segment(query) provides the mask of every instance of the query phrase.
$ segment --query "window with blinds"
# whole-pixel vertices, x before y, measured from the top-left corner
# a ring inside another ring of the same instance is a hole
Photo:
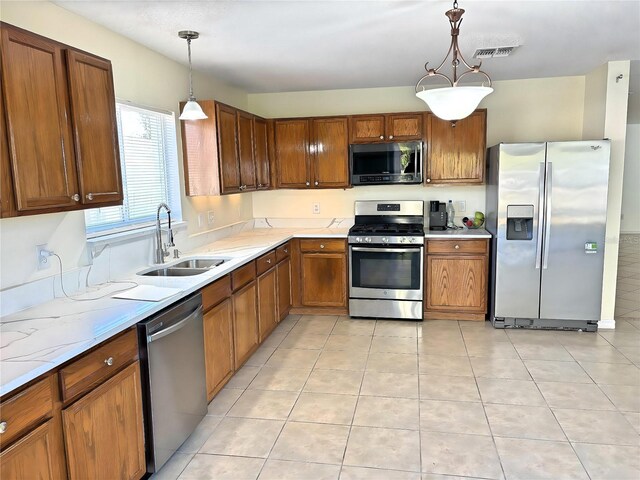
[[[131,230],[154,224],[159,203],[166,202],[172,210],[172,220],[181,220],[181,210],[176,135],[174,112],[164,112],[117,102],[116,108],[124,193],[123,205],[85,210],[86,228],[88,234],[112,232]]]

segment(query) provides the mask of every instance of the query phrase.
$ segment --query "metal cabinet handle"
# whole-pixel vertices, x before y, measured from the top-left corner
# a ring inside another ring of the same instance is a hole
[[[287,251],[289,250],[285,248],[284,250],[283,248],[284,253],[290,253]]]
[[[382,141],[384,139],[384,135],[380,135],[379,139],[380,138]]]
[[[390,134],[389,139],[393,139],[394,137],[395,136],[391,135]]]
[[[430,183],[431,181],[430,177],[429,179],[428,177],[426,180],[427,183]]]
[[[114,361],[113,357],[109,357],[103,361],[108,366],[112,366],[114,362]]]
[[[77,194],[72,195],[71,198],[73,201],[78,202],[80,199],[80,195],[76,193]]]
[[[6,421],[2,421],[1,423],[0,421],[0,434],[5,433],[5,432],[7,428],[7,423]]]
[[[456,250],[460,248],[460,246],[456,244],[454,247]]]
[[[316,186],[320,185],[319,184],[318,180],[317,182],[316,180],[314,184],[316,185],[314,186]]]
[[[310,182],[308,180],[306,183],[306,186],[310,186]]]
[[[262,188],[263,186],[263,184],[259,183],[258,186],[258,188]]]
[[[322,249],[326,248],[325,247],[324,244],[321,244],[320,247]]]
[[[267,264],[271,264],[271,259],[268,259],[266,260]]]
[[[87,199],[91,201],[92,200],[94,199],[94,195],[92,193],[88,193],[86,196]]]

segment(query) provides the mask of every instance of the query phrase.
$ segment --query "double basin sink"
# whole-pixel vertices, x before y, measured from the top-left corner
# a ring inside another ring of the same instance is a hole
[[[229,259],[219,258],[191,258],[180,262],[165,266],[158,267],[138,273],[138,275],[144,276],[163,277],[178,277],[199,275],[208,271],[224,263]]]

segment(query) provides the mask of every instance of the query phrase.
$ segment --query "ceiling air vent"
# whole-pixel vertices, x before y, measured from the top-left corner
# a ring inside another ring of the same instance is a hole
[[[496,51],[496,48],[485,48],[481,49],[477,49],[474,54],[472,58],[489,58],[493,57]]]
[[[473,58],[477,58],[482,59],[496,57],[505,57],[510,55],[519,45],[514,46],[509,46],[490,48],[480,48],[475,51]]]

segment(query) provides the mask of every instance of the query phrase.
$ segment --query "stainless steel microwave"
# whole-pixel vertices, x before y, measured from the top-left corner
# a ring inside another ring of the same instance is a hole
[[[398,143],[359,144],[350,144],[350,168],[352,185],[410,184],[422,184],[422,167],[423,147],[422,142],[400,142]]]

